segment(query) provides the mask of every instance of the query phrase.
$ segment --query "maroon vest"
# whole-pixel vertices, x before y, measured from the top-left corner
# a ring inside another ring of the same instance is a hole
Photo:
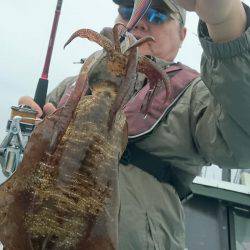
[[[182,94],[185,89],[186,89],[190,82],[199,76],[198,72],[182,64],[178,63],[173,65],[166,69],[166,73],[173,75],[170,79],[170,93],[168,98],[166,98],[166,93],[164,85],[157,88],[150,102],[150,105],[146,115],[145,114],[144,110],[147,103],[147,99],[149,95],[149,82],[147,82],[145,86],[127,103],[123,109],[127,118],[128,128],[128,132],[129,138],[133,138],[138,137],[147,133],[151,131],[160,120],[161,120],[169,106],[178,96]],[[63,96],[59,102],[58,107],[63,106],[67,101],[70,94],[73,90],[75,86],[69,85],[65,91]],[[85,90],[88,88],[84,88]]]

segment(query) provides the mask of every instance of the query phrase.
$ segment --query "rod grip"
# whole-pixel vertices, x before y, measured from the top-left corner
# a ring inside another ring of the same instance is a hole
[[[42,110],[44,106],[45,105],[47,93],[48,85],[48,79],[39,78],[39,79],[36,90],[34,98],[34,100],[41,108]]]

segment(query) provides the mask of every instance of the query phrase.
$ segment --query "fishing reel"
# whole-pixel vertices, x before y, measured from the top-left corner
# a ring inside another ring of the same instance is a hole
[[[7,177],[10,177],[16,170],[23,157],[25,147],[32,132],[35,126],[36,114],[38,113],[32,109],[28,106],[24,105],[18,106],[11,106],[11,117],[8,121],[6,130],[7,134],[2,142],[0,146],[0,164],[2,169],[2,173]]]

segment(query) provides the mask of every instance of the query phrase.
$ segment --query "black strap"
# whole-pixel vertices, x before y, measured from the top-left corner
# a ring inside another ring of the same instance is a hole
[[[140,149],[132,144],[129,144],[126,149],[120,161],[121,163],[125,165],[132,164],[138,167],[144,171],[152,175],[160,182],[165,182],[169,183],[170,179],[169,172],[165,170],[167,169],[166,165],[163,165],[159,158],[144,151]]]
[[[173,166],[168,165],[162,161],[158,157],[138,148],[134,144],[130,143],[127,147],[120,161],[124,165],[132,164],[137,167],[153,176],[160,182],[164,182],[172,185],[175,189],[179,196],[180,200],[184,199],[191,194],[191,190],[189,188],[189,184],[191,184],[194,177],[177,168],[171,167]]]

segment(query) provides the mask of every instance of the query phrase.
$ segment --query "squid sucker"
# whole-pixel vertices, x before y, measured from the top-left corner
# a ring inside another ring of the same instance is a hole
[[[15,173],[5,182],[0,187],[0,241],[6,250],[83,249],[92,250],[105,250],[118,249],[118,230],[119,196],[118,173],[119,161],[126,147],[128,139],[126,117],[122,109],[134,92],[135,85],[138,72],[144,73],[152,83],[151,87],[152,93],[160,82],[166,86],[166,96],[168,92],[168,80],[148,58],[139,55],[138,47],[145,42],[153,42],[153,38],[147,37],[138,41],[128,33],[125,40],[121,45],[119,39],[121,24],[117,24],[110,31],[113,37],[113,41],[98,33],[88,29],[82,29],[74,33],[66,44],[70,43],[76,37],[86,38],[97,43],[102,46],[103,50],[95,53],[85,60],[81,70],[74,90],[63,107],[59,108],[36,126],[26,147],[23,160]],[[87,88],[91,94],[86,95]]]

